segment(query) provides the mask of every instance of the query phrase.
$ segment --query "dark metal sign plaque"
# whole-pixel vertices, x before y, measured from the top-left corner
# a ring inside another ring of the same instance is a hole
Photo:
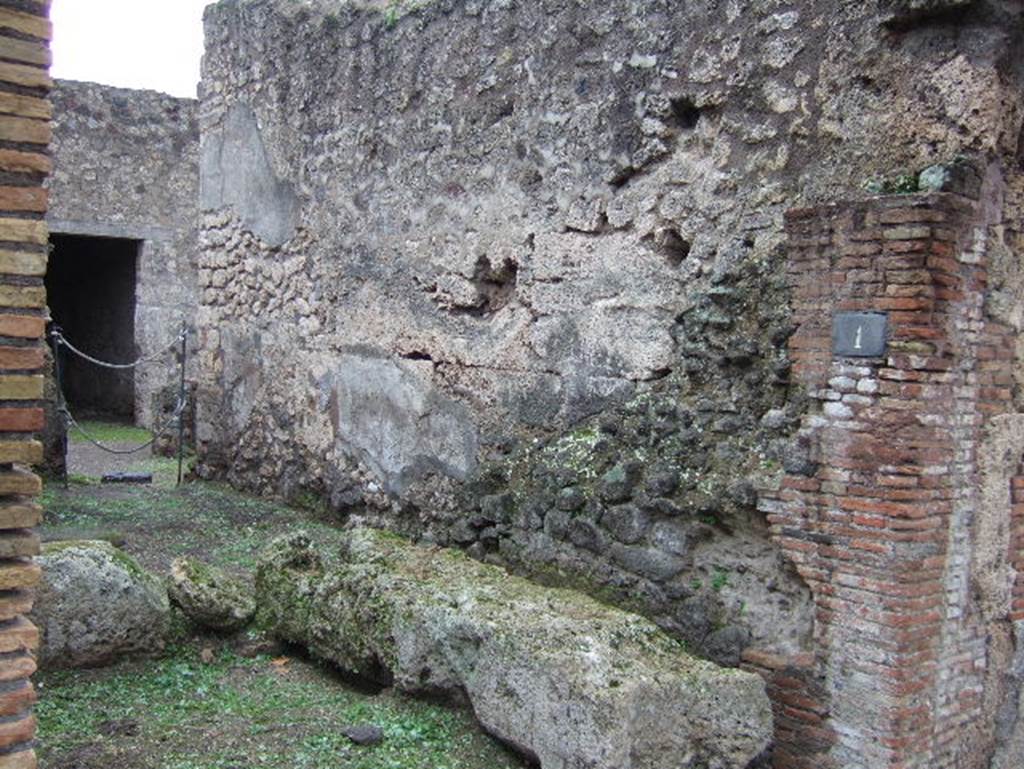
[[[834,315],[832,333],[832,351],[836,357],[878,357],[884,355],[887,347],[888,331],[888,314],[881,312],[841,312]]]

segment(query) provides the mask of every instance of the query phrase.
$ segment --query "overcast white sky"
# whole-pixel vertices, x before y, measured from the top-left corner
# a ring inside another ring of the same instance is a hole
[[[202,51],[202,9],[213,0],[53,0],[50,15],[54,25],[52,75],[57,78],[89,81],[124,87],[158,90],[178,96],[195,97]]]

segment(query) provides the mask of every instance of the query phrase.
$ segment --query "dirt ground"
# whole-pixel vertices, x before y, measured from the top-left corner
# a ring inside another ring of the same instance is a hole
[[[161,480],[167,481],[171,472],[176,477],[176,460],[172,468],[166,461],[158,461],[165,458],[153,458],[148,449],[129,455],[117,455],[106,452],[86,441],[78,439],[69,440],[67,462],[69,475],[89,477],[97,480],[105,474],[123,472],[151,472],[155,467],[159,467],[167,477]],[[119,450],[128,450],[139,444],[130,440],[114,440],[103,444]]]
[[[37,675],[40,760],[49,769],[247,769],[251,767],[334,769],[514,769],[527,764],[481,731],[470,713],[453,707],[415,700],[388,690],[373,691],[293,649],[279,647],[254,628],[231,637],[198,633],[177,616],[167,652],[157,660],[127,660],[109,668],[75,671],[42,671]],[[301,526],[322,542],[341,535],[337,522],[269,500],[254,498],[218,484],[191,482],[175,487],[176,461],[143,453],[115,458],[76,438],[69,448],[69,488],[52,481],[44,486],[43,540],[102,538],[116,543],[154,573],[166,574],[173,557],[188,554],[241,575],[251,575],[259,550],[270,538]],[[343,735],[345,727],[370,724],[381,727],[384,739],[378,745],[358,746]],[[112,471],[152,472],[150,485],[102,485],[97,478]],[[138,436],[107,429],[104,443],[131,445]]]

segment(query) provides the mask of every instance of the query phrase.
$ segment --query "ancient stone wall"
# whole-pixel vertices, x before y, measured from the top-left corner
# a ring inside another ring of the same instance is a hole
[[[976,749],[985,759],[1012,744],[1020,674],[995,682],[1014,654],[1008,605],[1010,482],[1024,447],[990,474],[978,458],[989,432],[1019,410],[1017,344],[1022,319],[1019,222],[1022,208],[1020,2],[573,2],[285,3],[272,0],[228,0],[208,9],[202,107],[199,421],[200,472],[294,499],[317,497],[337,513],[447,545],[640,608],[708,657],[762,671],[776,702],[776,766],[875,767],[925,749],[942,766]],[[892,431],[904,431],[926,483],[912,489],[857,479],[860,490],[838,490],[848,443],[830,441],[829,420],[903,399],[869,431],[887,465]],[[846,300],[889,314],[893,329],[926,328],[949,342],[936,354],[896,347],[881,368],[911,374],[888,381],[865,363],[831,362],[828,329]],[[892,567],[933,580],[923,594],[902,594],[896,578],[879,588],[897,621],[875,635],[863,631],[875,606],[842,578],[845,561],[883,572]],[[947,262],[921,274],[878,280],[883,258],[914,260],[921,241]],[[921,356],[961,372],[935,392],[912,393]],[[926,637],[928,681],[903,681],[918,653],[903,636]],[[862,709],[855,693],[882,687],[890,668],[900,692]],[[833,220],[842,217],[855,245],[823,267],[813,260],[849,244],[833,240]],[[907,499],[931,513],[925,531],[897,524]],[[832,201],[939,189],[933,197],[881,198],[832,210]],[[845,500],[885,507],[850,523]],[[984,574],[992,600],[968,592]],[[934,489],[925,468],[950,468]],[[920,409],[921,425],[896,419]]]
[[[40,479],[27,466],[42,459],[42,445],[34,436],[43,426],[44,305],[45,297],[42,279],[47,263],[46,191],[42,185],[52,166],[46,150],[51,137],[49,93],[52,83],[49,77],[51,26],[47,18],[48,4],[37,0],[0,0],[0,768],[5,769],[35,769],[37,762],[33,748],[36,725],[31,709],[36,697],[29,677],[37,669],[34,655],[39,639],[38,631],[24,616],[32,607],[32,589],[38,583],[40,570],[31,557],[39,552],[39,538],[32,530],[41,520],[41,509],[34,499],[41,489]]]
[[[53,174],[49,182],[51,204],[47,219],[54,234],[130,239],[140,244],[135,276],[135,356],[121,350],[101,349],[74,328],[63,329],[70,341],[106,361],[155,355],[173,342],[183,321],[192,321],[197,300],[196,277],[198,212],[198,106],[196,100],[176,98],[155,92],[130,90],[73,81],[58,81],[54,90]],[[177,392],[177,366],[173,352],[134,371],[134,412],[136,423],[147,426],[161,422],[174,399],[164,388]]]

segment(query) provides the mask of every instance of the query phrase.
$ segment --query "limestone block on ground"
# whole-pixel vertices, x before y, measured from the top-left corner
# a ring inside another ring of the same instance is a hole
[[[172,561],[168,587],[169,598],[194,623],[215,630],[236,630],[248,624],[255,612],[255,598],[252,586],[216,568],[190,558],[180,557]]]
[[[42,567],[42,578],[30,619],[39,627],[41,635],[40,662],[41,667],[81,667],[107,664],[127,655],[158,653],[163,649],[170,604],[161,579],[142,569],[133,558],[104,541],[66,541],[46,544],[36,560]]]
[[[316,549],[302,532],[275,540],[262,555],[257,575],[258,617],[281,638],[307,646],[313,653],[357,673],[391,679],[398,688],[412,692],[465,694],[485,729],[539,761],[542,769],[655,769],[694,766],[722,769],[746,767],[769,742],[772,729],[771,709],[760,677],[693,658],[681,645],[642,617],[608,607],[573,591],[540,587],[452,550],[414,546],[391,534],[356,528],[340,547]]]

